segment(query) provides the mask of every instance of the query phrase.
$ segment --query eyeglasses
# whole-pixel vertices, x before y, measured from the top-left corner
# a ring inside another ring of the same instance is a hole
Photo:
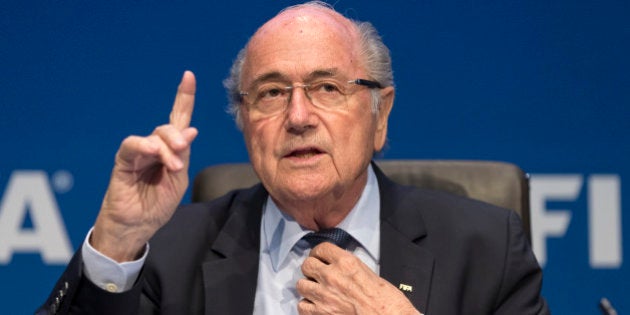
[[[357,91],[356,87],[362,86],[370,89],[379,88],[383,88],[379,82],[363,79],[358,79],[347,81],[330,78],[316,80],[307,84],[298,84],[291,86],[286,86],[286,83],[278,82],[266,82],[254,87],[248,91],[241,91],[239,94],[248,106],[250,111],[266,116],[277,114],[282,112],[287,108],[292,96],[292,91],[296,88],[302,88],[306,95],[313,105],[319,108],[329,109],[344,106],[347,102],[347,97]]]

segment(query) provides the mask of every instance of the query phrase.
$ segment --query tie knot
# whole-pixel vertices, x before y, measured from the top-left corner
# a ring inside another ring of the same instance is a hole
[[[330,229],[324,229],[317,232],[312,232],[304,236],[303,239],[307,241],[312,247],[314,247],[323,242],[327,241],[333,243],[341,248],[346,249],[351,242],[352,238],[347,232],[342,229],[338,228],[332,228]]]

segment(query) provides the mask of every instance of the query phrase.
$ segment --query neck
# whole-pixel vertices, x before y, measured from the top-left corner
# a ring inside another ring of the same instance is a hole
[[[317,198],[310,200],[279,200],[271,196],[280,210],[294,218],[298,224],[307,229],[315,231],[335,227],[344,220],[359,200],[367,182],[367,170],[348,188],[340,188]]]

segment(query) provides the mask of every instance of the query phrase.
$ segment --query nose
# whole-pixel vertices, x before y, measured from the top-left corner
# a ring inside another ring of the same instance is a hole
[[[286,127],[289,132],[296,133],[302,133],[317,126],[318,119],[314,111],[314,107],[306,93],[306,86],[302,85],[295,85],[291,92],[287,109]]]

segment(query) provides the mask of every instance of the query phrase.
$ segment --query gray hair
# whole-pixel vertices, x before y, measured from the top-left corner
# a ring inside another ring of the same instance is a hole
[[[360,54],[364,57],[367,74],[371,79],[375,80],[385,87],[394,85],[392,64],[389,50],[382,40],[374,26],[369,22],[362,22],[349,19],[355,26],[359,34],[361,49]],[[242,123],[241,110],[242,98],[240,94],[241,73],[243,65],[247,57],[247,48],[249,42],[239,52],[231,67],[229,77],[224,80],[223,84],[227,91],[229,103],[226,111],[233,116],[238,127],[242,130]],[[280,13],[288,10],[309,7],[314,7],[322,9],[335,11],[333,7],[327,3],[320,1],[312,1],[302,4],[296,5],[285,8]],[[372,107],[372,112],[377,113],[379,109],[381,100],[379,89],[371,89]]]

